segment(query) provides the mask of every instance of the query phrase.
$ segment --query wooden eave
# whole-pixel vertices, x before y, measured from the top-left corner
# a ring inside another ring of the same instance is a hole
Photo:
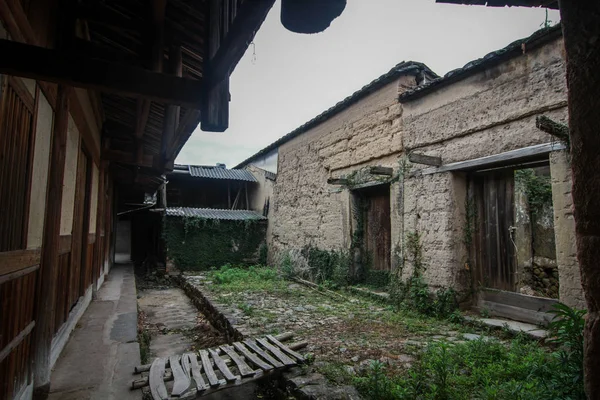
[[[100,114],[103,118],[101,156],[102,161],[121,164],[115,175],[121,183],[147,186],[148,191],[156,188],[160,175],[169,170],[179,151],[200,122],[203,130],[224,131],[228,125],[229,77],[275,0],[81,0],[77,2],[58,0],[50,7],[57,7],[58,13],[48,13],[47,32],[58,32],[48,36],[42,28],[29,21],[30,17],[18,0],[0,4],[0,17],[8,27],[12,40],[0,40],[0,50],[4,55],[0,60],[0,73],[85,88],[98,94]]]

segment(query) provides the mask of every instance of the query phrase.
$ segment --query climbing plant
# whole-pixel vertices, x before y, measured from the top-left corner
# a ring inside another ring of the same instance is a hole
[[[257,220],[235,221],[225,221],[213,220],[191,217],[166,217],[163,232],[169,258],[173,260],[179,268],[194,270],[205,270],[229,263],[235,265],[249,265],[258,262],[260,244],[265,242],[266,232],[266,224],[262,221]]]
[[[545,207],[552,204],[552,187],[550,177],[545,175],[537,175],[533,169],[523,169],[515,171],[515,183],[520,186],[526,195],[529,209],[533,217],[539,216]]]
[[[431,292],[423,274],[426,267],[423,259],[422,250],[421,235],[416,231],[407,233],[405,244],[407,260],[413,267],[411,276],[407,281],[403,281],[401,276],[396,275],[390,285],[390,294],[396,306],[409,308],[425,315],[440,317],[448,317],[452,316],[457,307],[456,292],[453,288],[440,288],[434,293]]]

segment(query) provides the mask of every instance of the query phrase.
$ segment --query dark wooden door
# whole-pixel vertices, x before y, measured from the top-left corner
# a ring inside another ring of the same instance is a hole
[[[512,170],[484,174],[478,179],[479,185],[478,207],[481,213],[479,237],[477,241],[479,245],[478,251],[482,284],[486,287],[502,290],[516,291],[516,282],[515,275],[516,269],[515,248],[511,238],[510,228],[514,225],[514,175]]]
[[[365,237],[366,251],[372,258],[371,268],[374,270],[385,271],[390,271],[391,245],[390,195],[389,185],[382,185],[369,189],[364,192],[365,206],[365,217],[364,221],[365,229]]]

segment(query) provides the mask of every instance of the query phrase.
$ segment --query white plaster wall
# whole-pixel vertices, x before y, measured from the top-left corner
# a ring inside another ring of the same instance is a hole
[[[34,99],[35,99],[35,95],[36,83],[35,81],[36,80],[23,78],[21,79],[28,92],[29,92]]]
[[[95,163],[92,163],[92,184],[91,191],[90,206],[89,233],[93,233],[96,232],[97,209],[98,201],[98,192],[99,174],[99,170]]]
[[[49,162],[54,113],[48,101],[40,91],[36,128],[34,151],[31,186],[30,208],[28,226],[27,249],[40,248],[42,244],[45,211],[47,184],[49,168]]]
[[[62,235],[69,235],[72,231],[76,182],[77,174],[77,165],[79,150],[79,145],[80,137],[79,132],[71,116],[69,117],[65,162],[65,166],[63,186],[60,233]]]

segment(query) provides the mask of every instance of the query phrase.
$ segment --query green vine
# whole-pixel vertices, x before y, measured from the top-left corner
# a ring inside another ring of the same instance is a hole
[[[515,182],[524,192],[526,194],[529,210],[533,217],[540,215],[547,206],[552,204],[552,187],[550,177],[543,175],[537,175],[533,169],[523,169],[515,171]]]
[[[407,234],[405,243],[406,253],[409,262],[413,265],[412,275],[405,283],[402,279],[401,272],[394,277],[395,278],[390,285],[390,295],[392,299],[398,307],[406,307],[417,311],[425,315],[434,316],[442,318],[451,317],[455,316],[455,311],[457,307],[456,292],[453,288],[442,288],[433,293],[431,292],[427,283],[425,282],[423,274],[426,268],[423,258],[422,251],[421,235],[415,231]]]
[[[264,221],[256,220],[234,221],[224,221],[191,217],[167,217],[165,220],[163,234],[167,248],[168,257],[173,260],[179,268],[194,270],[206,270],[212,268],[216,268],[228,263],[236,265],[248,265],[256,263],[260,255],[259,247],[265,242],[266,228]]]

